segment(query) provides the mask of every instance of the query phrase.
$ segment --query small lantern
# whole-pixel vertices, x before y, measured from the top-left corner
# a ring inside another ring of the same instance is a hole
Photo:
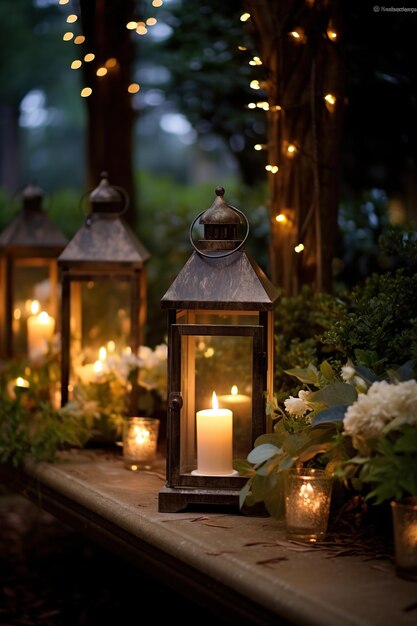
[[[122,217],[128,206],[128,197],[124,190],[109,184],[108,175],[104,172],[97,188],[89,194],[90,210],[84,224],[59,256],[58,263],[62,285],[62,346],[61,405],[65,405],[68,400],[69,387],[75,382],[78,368],[85,364],[84,370],[90,368],[92,374],[100,375],[100,365],[108,353],[123,354],[136,353],[143,339],[143,330],[146,314],[146,262],[150,255]]]
[[[48,336],[49,338],[49,326],[53,325],[54,329],[58,314],[58,283],[57,258],[67,243],[67,239],[48,217],[42,208],[43,191],[34,184],[29,184],[21,193],[22,209],[0,235],[0,288],[1,292],[0,321],[0,344],[1,356],[5,358],[30,356],[31,348],[28,344],[28,322],[33,320],[35,315],[42,314],[49,317]],[[42,343],[41,352],[45,349]]]
[[[168,310],[168,409],[167,432],[167,479],[165,487],[159,492],[159,510],[163,512],[177,512],[191,505],[223,505],[238,508],[240,490],[247,480],[233,470],[233,458],[245,458],[253,447],[255,438],[271,429],[266,417],[266,396],[272,393],[274,324],[273,311],[278,292],[258,265],[242,249],[250,231],[247,219],[241,211],[226,204],[223,198],[224,188],[218,187],[213,205],[195,218],[190,230],[190,239],[195,251],[163,297],[160,305]],[[193,229],[198,219],[204,227],[204,238],[196,245],[193,240]],[[242,239],[238,237],[241,224],[246,224],[246,232]]]

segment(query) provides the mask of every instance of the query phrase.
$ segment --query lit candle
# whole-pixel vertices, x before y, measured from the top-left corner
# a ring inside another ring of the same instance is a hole
[[[237,385],[233,385],[231,389],[231,393],[229,394],[219,396],[218,400],[219,402],[219,406],[223,408],[227,408],[233,411],[234,416],[240,417],[244,419],[249,419],[251,415],[251,399],[249,395],[239,393]]]
[[[233,444],[233,413],[230,409],[218,408],[218,401],[215,392],[213,392],[211,409],[204,409],[197,412],[196,417],[197,439],[197,470],[191,472],[196,475],[235,475],[232,464]]]
[[[25,379],[21,377],[17,377],[15,381],[14,380],[15,387],[26,389],[30,387],[30,382]]]
[[[331,496],[332,478],[323,471],[310,468],[306,468],[299,470],[291,470],[285,480],[285,517],[287,537],[301,541],[316,541],[325,537],[327,527]]]
[[[37,360],[48,352],[48,342],[52,339],[55,326],[55,320],[45,312],[42,312],[37,315],[30,316],[27,321],[28,347],[28,355],[30,360]]]
[[[150,418],[134,417],[125,418],[123,433],[123,454],[125,467],[134,470],[150,468],[153,461],[155,460],[159,427],[159,420]]]

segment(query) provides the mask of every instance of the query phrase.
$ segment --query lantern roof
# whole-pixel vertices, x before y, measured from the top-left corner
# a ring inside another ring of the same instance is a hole
[[[224,196],[225,191],[223,187],[216,187],[215,192],[216,196],[214,201],[210,207],[204,212],[199,221],[202,224],[240,224],[241,220],[238,213],[229,205],[225,201],[223,196]]]
[[[119,216],[103,217],[97,215],[95,220],[88,221],[82,226],[59,256],[58,263],[67,265],[71,264],[80,265],[85,263],[126,264],[141,267],[149,258],[149,253],[128,225]]]
[[[124,265],[140,268],[149,258],[149,253],[128,225],[121,216],[126,209],[129,201],[128,195],[123,188],[110,185],[107,172],[102,172],[99,184],[89,195],[91,209],[83,225],[71,240],[58,258],[58,265],[70,265],[81,266],[85,264],[89,267],[97,263],[104,264],[108,267]]]
[[[54,224],[44,211],[41,205],[43,196],[43,191],[32,182],[23,191],[21,195],[22,201],[22,208],[0,235],[0,250],[6,251],[12,249],[21,253],[28,249],[35,255],[35,249],[39,249],[43,253],[49,249],[51,253],[57,254],[64,248],[68,240],[58,227]]]
[[[278,298],[278,291],[258,265],[244,251],[238,250],[228,256],[220,257],[201,256],[198,252],[194,252],[171,285],[161,300],[161,307],[166,308],[175,308],[223,310],[271,310]]]

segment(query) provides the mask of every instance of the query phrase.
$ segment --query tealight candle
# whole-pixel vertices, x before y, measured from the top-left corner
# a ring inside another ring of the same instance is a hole
[[[145,469],[149,469],[156,456],[159,427],[159,419],[140,417],[130,417],[125,419],[123,430],[123,455],[125,467],[132,470]]]
[[[196,414],[197,442],[197,469],[191,473],[195,475],[207,475],[228,476],[237,474],[232,467],[233,444],[233,412],[229,409],[219,408],[216,394],[213,391],[212,400],[212,408],[200,410]]]
[[[289,471],[285,479],[285,521],[287,538],[302,541],[314,542],[324,538],[326,534],[330,506],[332,485],[332,477],[323,470],[308,468],[298,470],[294,469]]]

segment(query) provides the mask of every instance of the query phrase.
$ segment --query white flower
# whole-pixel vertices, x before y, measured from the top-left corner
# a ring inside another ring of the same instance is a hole
[[[285,408],[289,414],[295,417],[303,417],[307,412],[313,410],[306,403],[311,393],[308,391],[300,390],[298,394],[298,398],[291,396],[284,401]]]
[[[359,394],[357,401],[347,408],[344,419],[344,429],[349,435],[367,438],[375,436],[392,427],[397,427],[404,423],[417,424],[417,380],[411,380],[391,385],[386,381],[378,381],[373,383],[366,394]]]
[[[347,364],[341,367],[341,375],[343,382],[347,382],[351,381],[354,377],[356,373],[355,368],[350,365]]]

